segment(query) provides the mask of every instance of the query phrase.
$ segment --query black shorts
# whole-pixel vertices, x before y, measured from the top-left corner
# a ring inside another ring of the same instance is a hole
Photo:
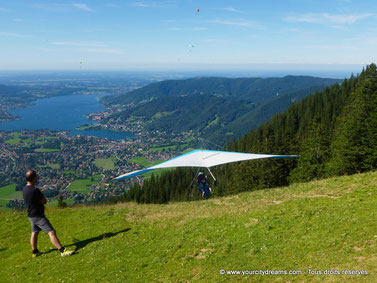
[[[42,230],[43,230],[47,233],[53,230],[54,230],[51,224],[47,218],[45,217],[29,217],[30,223],[31,221],[32,232],[38,232]]]

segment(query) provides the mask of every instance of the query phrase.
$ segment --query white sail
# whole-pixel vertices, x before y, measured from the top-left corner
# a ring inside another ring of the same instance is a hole
[[[243,153],[222,151],[202,150],[195,150],[188,153],[179,156],[154,166],[141,170],[130,172],[120,176],[116,177],[115,180],[125,179],[145,173],[154,169],[177,167],[198,167],[209,168],[218,165],[235,162],[242,161],[257,159],[268,158],[287,158],[298,157],[295,155],[273,155],[263,154]]]

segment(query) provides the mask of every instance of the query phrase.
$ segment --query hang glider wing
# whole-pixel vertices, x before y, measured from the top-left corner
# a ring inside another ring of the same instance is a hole
[[[240,161],[251,160],[255,159],[268,158],[287,158],[298,157],[295,155],[275,155],[259,154],[243,153],[222,151],[200,150],[195,150],[190,152],[146,169],[135,171],[116,177],[115,180],[125,179],[145,173],[155,169],[177,167],[198,167],[209,168],[218,165]]]

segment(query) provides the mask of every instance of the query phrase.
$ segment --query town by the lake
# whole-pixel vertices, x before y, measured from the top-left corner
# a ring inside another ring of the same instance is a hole
[[[114,181],[115,177],[127,172],[147,167],[171,158],[188,149],[191,133],[169,133],[162,131],[145,131],[142,126],[143,120],[138,118],[129,119],[127,123],[112,120],[104,122],[110,115],[117,112],[123,106],[102,107],[98,101],[98,95],[102,96],[105,90],[111,94],[132,90],[146,83],[132,81],[105,88],[103,84],[90,82],[67,87],[66,83],[31,84],[26,87],[30,95],[24,98],[17,92],[24,87],[17,86],[14,96],[2,96],[0,106],[1,117],[0,128],[0,211],[23,208],[22,191],[25,181],[25,172],[29,169],[35,169],[39,176],[38,186],[49,201],[49,206],[55,206],[61,197],[67,205],[98,202],[121,195],[129,188],[131,180]],[[57,95],[49,95],[55,87],[63,93]],[[142,182],[141,178],[135,178],[131,182]]]
[[[119,140],[81,135],[70,136],[67,131],[34,130],[26,130],[14,132],[0,132],[0,186],[4,195],[0,195],[0,206],[10,208],[22,208],[21,191],[24,185],[24,173],[31,168],[37,170],[40,177],[38,186],[53,203],[61,194],[67,203],[80,203],[97,202],[109,197],[121,195],[128,186],[130,181],[114,181],[113,178],[124,173],[140,169],[173,157],[187,148],[186,136],[172,136],[163,132],[157,132],[145,134],[137,134],[133,139]],[[6,192],[12,192],[6,196]]]

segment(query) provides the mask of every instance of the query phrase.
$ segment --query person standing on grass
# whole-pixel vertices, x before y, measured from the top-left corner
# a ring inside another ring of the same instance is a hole
[[[23,196],[24,202],[28,217],[31,223],[32,232],[30,240],[33,255],[31,256],[34,258],[42,254],[37,247],[37,241],[39,232],[43,230],[48,234],[51,242],[60,252],[62,256],[68,256],[73,255],[74,251],[65,249],[61,244],[57,237],[54,229],[49,221],[46,217],[44,213],[44,204],[48,203],[41,191],[35,185],[37,182],[38,177],[36,171],[32,170],[28,170],[26,173],[26,179],[27,183],[23,190]]]

